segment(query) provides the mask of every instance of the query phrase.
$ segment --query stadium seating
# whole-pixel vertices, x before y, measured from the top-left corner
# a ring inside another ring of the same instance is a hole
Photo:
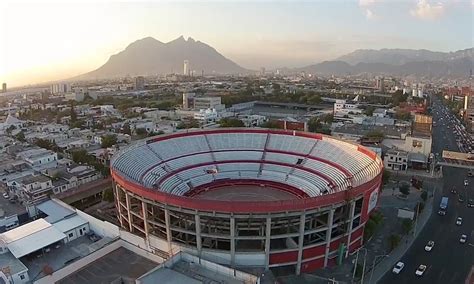
[[[112,167],[131,180],[152,188],[176,195],[184,195],[191,188],[223,179],[246,179],[265,180],[288,184],[302,190],[310,196],[316,196],[341,190],[364,183],[379,174],[381,166],[379,159],[374,160],[359,150],[357,146],[328,137],[321,140],[281,133],[256,133],[249,131],[249,133],[196,133],[191,135],[149,143],[139,142],[120,152],[113,158]],[[339,164],[345,171],[338,168],[330,163]],[[325,176],[336,186],[332,188]]]

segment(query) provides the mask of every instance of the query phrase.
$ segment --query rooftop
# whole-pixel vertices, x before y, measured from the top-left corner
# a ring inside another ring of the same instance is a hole
[[[97,260],[80,270],[57,282],[59,284],[74,284],[109,283],[122,279],[133,281],[158,265],[158,264],[133,252],[122,247],[117,249]],[[160,281],[154,283],[165,283]],[[183,284],[188,282],[179,282]]]
[[[51,179],[43,175],[38,175],[34,176],[26,177],[22,179],[21,178],[21,183],[24,184],[29,184],[37,182],[46,182],[51,180]]]

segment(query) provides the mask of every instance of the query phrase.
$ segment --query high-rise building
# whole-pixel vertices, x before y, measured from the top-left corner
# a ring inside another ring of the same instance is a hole
[[[6,93],[7,91],[7,83],[3,83],[2,86],[2,93]]]
[[[260,75],[264,76],[266,74],[266,70],[265,67],[261,67],[260,70]]]
[[[183,109],[190,109],[194,107],[194,99],[195,93],[191,93],[185,92],[182,97],[183,99]]]
[[[70,93],[71,91],[71,85],[68,83],[58,83],[56,84],[52,84],[50,87],[51,94],[59,94]]]
[[[139,76],[135,78],[135,90],[143,90],[145,86],[145,78],[143,76]]]
[[[378,91],[383,92],[385,91],[384,78],[385,77],[376,77],[376,87]]]
[[[189,60],[184,60],[183,69],[183,75],[188,76],[190,75],[190,65]]]

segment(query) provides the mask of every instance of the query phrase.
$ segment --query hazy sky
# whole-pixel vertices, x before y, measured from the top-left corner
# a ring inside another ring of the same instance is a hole
[[[330,59],[359,48],[422,48],[440,51],[451,51],[473,47],[474,0],[370,0],[278,1],[128,1],[44,1],[0,0],[0,82],[6,82],[11,86],[66,78],[93,70],[106,62],[109,56],[122,50],[130,43],[138,39],[149,36],[165,42],[175,39],[181,35],[205,42],[244,67],[257,69],[261,66],[268,68],[302,66]]]

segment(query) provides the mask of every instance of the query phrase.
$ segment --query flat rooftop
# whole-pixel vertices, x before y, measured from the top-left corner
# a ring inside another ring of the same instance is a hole
[[[215,200],[226,201],[271,201],[288,200],[297,199],[297,197],[291,193],[287,192],[274,188],[268,186],[264,187],[248,185],[237,185],[235,186],[228,186],[222,187],[208,191],[203,192],[193,197],[197,199]]]
[[[57,282],[59,284],[73,284],[110,283],[123,279],[127,281],[133,281],[157,266],[159,264],[134,253],[122,247],[117,249],[97,260],[91,263],[82,269]]]

